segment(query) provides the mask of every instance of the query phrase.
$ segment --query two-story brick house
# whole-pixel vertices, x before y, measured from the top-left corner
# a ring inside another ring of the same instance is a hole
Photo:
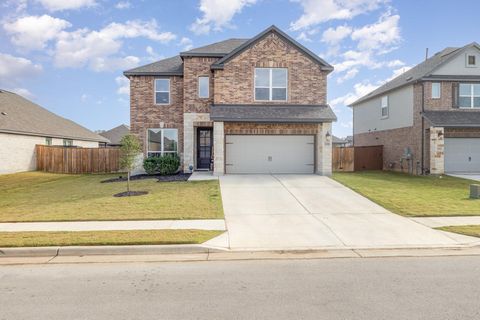
[[[331,122],[337,119],[326,102],[327,76],[334,68],[276,27],[272,26],[251,39],[231,39],[183,52],[176,56],[123,72],[130,80],[131,132],[139,136],[146,156],[175,152],[181,156],[184,171],[197,170],[213,170],[215,174],[232,173],[317,173],[327,175],[331,173]]]
[[[480,172],[480,47],[476,42],[460,48],[446,48],[418,65],[351,104],[353,111],[354,146],[384,145],[384,169],[408,171],[415,174],[426,173],[438,174],[460,172],[469,173]]]

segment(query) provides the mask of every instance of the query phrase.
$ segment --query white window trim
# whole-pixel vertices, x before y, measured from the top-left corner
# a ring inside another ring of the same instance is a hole
[[[73,146],[73,140],[71,139],[64,138],[62,142],[63,146]]]
[[[478,67],[478,56],[475,54],[468,54],[467,52],[466,57],[466,67],[469,68],[474,68]],[[475,64],[470,64],[469,61],[469,57],[471,56],[475,57]]]
[[[384,119],[388,118],[389,116],[389,98],[387,94],[386,96],[382,96],[381,101],[381,118]],[[383,115],[383,110],[385,109],[387,110],[386,115]],[[386,100],[386,105],[383,104],[384,97]]]
[[[162,156],[166,154],[178,154],[178,145],[179,141],[178,129],[176,128],[149,128],[146,130],[147,150],[147,156],[149,156],[149,154],[159,154]],[[167,130],[175,130],[177,135],[177,150],[175,151],[164,151],[164,131]],[[161,150],[159,151],[150,151],[149,148],[149,130],[160,130],[161,134],[161,144],[160,142]]]
[[[198,93],[198,97],[201,99],[209,99],[210,97],[210,89],[209,91],[210,83],[210,77],[208,76],[199,76],[198,79],[198,89],[197,87]],[[207,95],[205,96],[201,96],[200,93],[200,79],[203,78],[207,78]]]
[[[155,78],[154,81],[154,104],[157,105],[170,105],[171,99],[171,82],[169,78]],[[168,102],[166,103],[157,103],[156,98],[156,93],[158,92],[167,92],[168,94]],[[158,90],[157,92],[156,84],[156,80],[164,80],[168,81],[168,91],[162,91]]]
[[[470,107],[464,107],[459,105],[459,108],[462,109],[480,109],[480,106],[475,107],[474,104],[474,98],[480,98],[480,95],[474,95],[474,85],[478,83],[463,83],[458,86],[462,85],[469,85],[470,87],[470,95],[466,96],[467,95],[461,95],[460,92],[460,88],[458,89],[459,94],[459,98],[462,97],[469,97],[470,99]],[[477,84],[480,85],[480,83]]]
[[[267,101],[273,101],[284,102],[288,101],[288,68],[264,68],[260,67],[258,68],[256,67],[254,71],[254,80],[253,78],[254,84],[254,91],[253,93],[254,97],[254,101],[260,101],[258,102]],[[263,86],[256,86],[255,81],[255,77],[257,68],[258,69],[268,69],[269,71],[269,80],[270,86],[267,87]],[[273,84],[273,69],[284,69],[286,72],[286,86],[284,87],[274,87]],[[267,100],[257,100],[256,98],[255,89],[258,88],[269,89],[269,99]],[[273,89],[285,89],[286,91],[286,96],[285,100],[273,100],[272,97],[273,93]]]
[[[441,97],[442,88],[441,87],[441,83],[439,82],[432,82],[431,85],[431,98],[434,99],[440,99]],[[434,92],[433,88],[435,84],[438,85],[439,90],[438,91],[438,96],[434,96]]]

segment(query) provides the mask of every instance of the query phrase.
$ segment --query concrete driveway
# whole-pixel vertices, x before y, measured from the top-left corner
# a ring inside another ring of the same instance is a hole
[[[332,247],[361,247],[448,246],[459,245],[458,240],[445,233],[434,230],[411,220],[389,212],[371,201],[327,177],[315,175],[225,175],[220,178],[220,183],[230,248],[235,249],[297,249]]]

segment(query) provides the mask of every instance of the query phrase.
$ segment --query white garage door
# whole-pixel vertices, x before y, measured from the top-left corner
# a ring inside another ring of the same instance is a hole
[[[445,172],[455,173],[454,172],[476,173],[480,173],[480,138],[445,138]]]
[[[314,173],[314,137],[305,135],[226,135],[226,173]]]

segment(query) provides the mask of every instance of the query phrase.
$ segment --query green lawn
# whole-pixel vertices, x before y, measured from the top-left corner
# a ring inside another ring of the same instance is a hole
[[[391,211],[406,216],[446,216],[469,215],[480,215],[480,200],[475,200],[469,199],[469,185],[477,182],[464,179],[446,176],[413,176],[405,174],[392,172],[370,171],[362,171],[364,172],[346,173],[334,173],[333,178],[339,182],[345,185]]]
[[[480,237],[480,225],[466,225],[464,226],[450,226],[437,228],[437,229],[445,231],[457,233],[469,236]]]
[[[149,195],[121,198],[113,197],[114,194],[125,191],[126,183],[122,182],[108,183],[99,182],[119,175],[68,175],[37,172],[27,172],[0,176],[0,222],[40,221],[123,220],[148,219],[192,219],[223,218],[223,213],[220,190],[218,181],[176,182],[158,182],[154,179],[131,181],[131,189],[137,191],[148,191]]]
[[[181,244],[197,244],[202,243],[224,232],[222,231],[192,230],[129,230],[127,231],[93,231],[71,232],[4,232],[0,233],[0,247],[26,247],[49,246],[67,246],[114,245],[142,245],[146,244],[150,245]]]

